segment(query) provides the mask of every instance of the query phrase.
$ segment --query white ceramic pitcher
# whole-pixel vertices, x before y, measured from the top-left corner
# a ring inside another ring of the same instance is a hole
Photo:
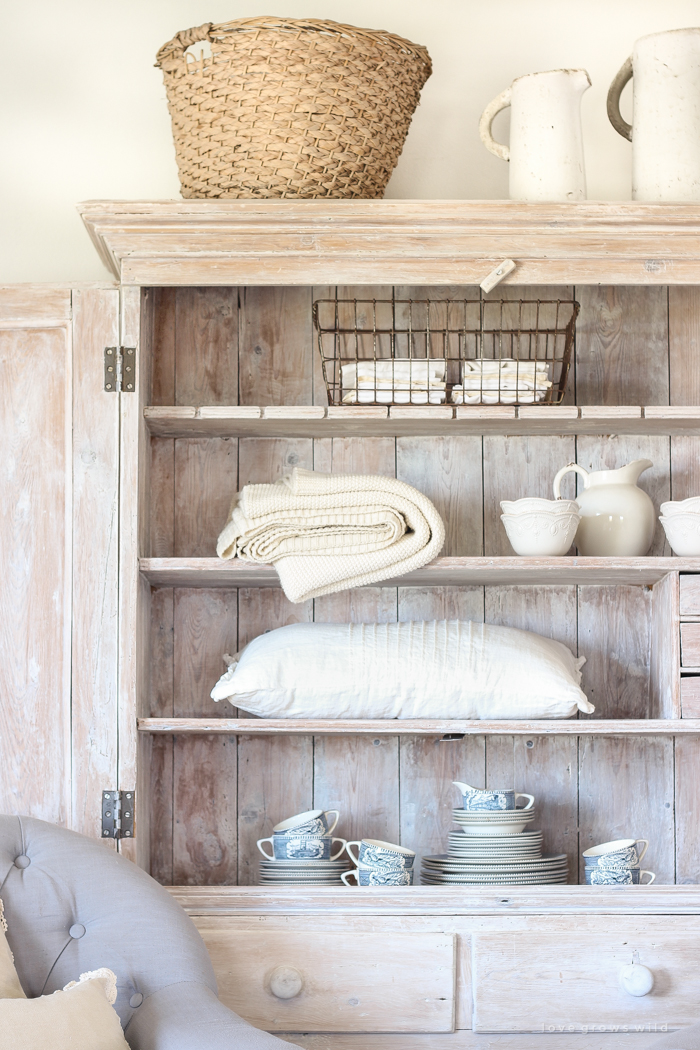
[[[488,105],[481,116],[479,130],[482,143],[495,155],[510,162],[509,179],[509,196],[513,199],[535,201],[573,201],[586,199],[586,185],[580,109],[581,96],[592,85],[587,71],[563,69],[529,74],[515,79],[511,85]],[[496,142],[491,133],[492,123],[498,112],[511,106],[510,147]]]
[[[582,556],[646,556],[652,542],[655,526],[655,511],[650,497],[636,485],[642,472],[654,465],[650,460],[640,459],[614,470],[587,471],[576,463],[569,463],[556,474],[553,485],[555,498],[561,499],[560,486],[562,478],[573,470],[583,478],[584,490],[576,498],[581,511],[581,518],[574,542]]]
[[[700,28],[688,28],[648,35],[636,41],[633,54],[624,64],[611,84],[608,95],[608,116],[615,129],[632,142],[632,199],[652,201],[700,201]],[[621,115],[619,105],[622,89],[633,76],[633,125],[628,124]]]

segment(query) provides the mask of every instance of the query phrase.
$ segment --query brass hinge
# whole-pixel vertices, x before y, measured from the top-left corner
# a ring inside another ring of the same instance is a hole
[[[134,838],[134,817],[135,791],[121,791],[105,790],[102,794],[102,837],[115,839],[128,838]]]
[[[104,351],[104,391],[109,392],[133,392],[135,388],[135,348],[127,347],[107,347]]]

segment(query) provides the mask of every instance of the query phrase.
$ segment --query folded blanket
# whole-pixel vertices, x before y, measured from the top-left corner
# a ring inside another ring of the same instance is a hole
[[[275,565],[286,597],[295,602],[373,583],[420,568],[439,554],[445,539],[444,524],[430,500],[410,485],[395,479],[371,475],[326,474],[297,468],[291,474],[272,484],[247,485],[233,498],[227,523],[217,542],[217,554],[223,559],[238,558]]]

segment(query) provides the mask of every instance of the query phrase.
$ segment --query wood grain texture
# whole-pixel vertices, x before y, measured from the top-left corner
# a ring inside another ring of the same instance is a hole
[[[667,290],[663,287],[653,288],[600,286],[602,287],[576,289],[581,305],[581,314],[577,324],[576,367],[576,399],[579,404],[615,405],[665,405],[669,403],[668,371],[668,309]]]
[[[340,936],[320,930],[242,931],[201,924],[200,930],[213,962],[222,1001],[255,1026],[272,1031],[401,1031],[405,1032],[452,1031],[454,1026],[455,964],[455,935],[437,932],[393,933],[389,939],[382,933],[355,932]],[[281,965],[292,968],[302,979],[299,995],[285,1001],[272,994],[269,976]],[[417,956],[423,961],[420,970],[414,965]]]
[[[668,291],[669,333],[669,359],[670,403],[676,405],[700,405],[700,288],[692,286],[670,287]]]
[[[611,736],[607,738],[587,737],[581,741],[579,752],[579,815],[581,851],[601,842],[638,836],[649,840],[649,850],[644,859],[644,867],[656,873],[658,883],[665,884],[674,882],[674,807],[673,740],[669,738]],[[580,858],[579,880],[584,883],[584,860]]]
[[[513,500],[527,496],[553,499],[552,487],[554,476],[561,467],[575,459],[575,442],[573,437],[502,437],[488,436],[483,439],[484,507],[484,554],[494,556],[513,556],[513,551],[500,518],[500,500]],[[562,497],[569,499],[574,498],[574,484],[568,475],[562,483]]]
[[[679,574],[670,573],[653,586],[650,628],[650,712],[653,717],[681,718],[679,631]]]
[[[700,845],[697,834],[696,815],[700,806],[700,737],[686,738],[677,737],[675,741],[675,796],[676,832],[675,881],[679,884],[697,885],[700,865]]]
[[[70,287],[41,284],[14,284],[0,286],[0,326],[16,328],[65,327],[72,315],[72,293]]]
[[[3,451],[0,474],[3,497],[0,506],[0,606],[4,612],[0,624],[0,767],[0,809],[7,813],[22,813],[65,825],[71,822],[71,607],[72,503],[71,394],[71,333],[68,327],[48,329],[33,328],[0,330],[0,373],[3,394],[0,404],[0,435]]]
[[[680,623],[680,630],[681,654],[681,666],[695,667],[700,666],[700,623]]]
[[[177,404],[175,385],[176,331],[177,290],[169,288],[149,288],[144,290],[144,302],[149,304],[149,309],[144,311],[144,329],[143,336],[150,348],[150,378],[153,404],[173,407]],[[146,328],[146,317],[149,323]]]
[[[103,391],[103,377],[96,363],[95,348],[118,344],[119,298],[117,289],[90,289],[73,293],[73,380],[72,403],[73,457],[72,555],[73,577],[71,734],[72,738],[72,828],[91,837],[101,838],[101,792],[116,783],[118,738],[117,734],[118,504],[119,482],[119,400]]]
[[[150,489],[149,493],[150,507],[149,517],[150,521],[149,553],[153,557],[174,557],[175,511],[175,443],[172,439],[153,437],[150,440]]]
[[[686,615],[693,616],[700,615],[700,574],[689,574],[680,576],[680,603],[679,610],[681,616]]]
[[[178,288],[176,292],[175,323],[175,404],[217,404],[232,405],[238,403],[238,339],[239,335],[238,292],[237,288]]]
[[[483,1034],[461,1029],[453,1033],[442,1035],[419,1034],[401,1035],[366,1035],[340,1034],[308,1035],[276,1033],[277,1037],[305,1050],[544,1050],[604,1050],[647,1050],[649,1033],[640,1035],[601,1033],[585,1034],[578,1032],[571,1034],[559,1034],[547,1032],[545,1044],[541,1034]],[[659,1026],[658,1038],[663,1034]]]
[[[631,718],[649,718],[651,713],[650,676],[650,632],[652,595],[648,589],[640,587],[582,587],[578,594],[578,635],[579,653],[587,658],[582,670],[582,688],[595,707],[593,715],[580,714],[580,719]]]
[[[238,489],[238,441],[232,438],[211,438],[207,439],[179,439],[175,441],[174,456],[174,554],[181,557],[215,556],[217,539],[227,520],[232,496]]]
[[[700,438],[693,436],[671,436],[670,441],[671,469],[671,499],[676,500],[681,500],[695,496],[700,493]]]
[[[700,717],[700,676],[684,676],[680,682],[680,692],[682,715],[683,719],[690,718],[696,718]]]
[[[442,553],[446,556],[480,556],[483,551],[482,439],[478,437],[434,438],[398,438],[396,444],[396,477],[412,485],[433,501],[445,525],[446,538]]]
[[[173,884],[173,824],[174,738],[169,736],[152,742],[150,753],[149,809],[150,813],[149,873],[162,884]],[[152,591],[151,605],[149,659],[150,680],[149,687],[149,710],[152,716],[172,716],[174,712],[174,594],[173,588],[157,588]]]
[[[403,720],[281,719],[245,717],[242,712],[240,718],[142,718],[138,720],[139,731],[146,734],[214,734],[244,732],[261,736],[277,736],[307,734],[343,736],[348,734],[386,736],[461,734],[481,735],[500,734],[550,737],[559,735],[618,736],[694,735],[700,732],[700,718],[669,719],[578,719],[522,720],[410,719]]]
[[[248,288],[241,290],[239,318],[240,330],[240,404],[278,405],[283,404],[312,404],[313,374],[311,312],[312,297],[310,288]]]

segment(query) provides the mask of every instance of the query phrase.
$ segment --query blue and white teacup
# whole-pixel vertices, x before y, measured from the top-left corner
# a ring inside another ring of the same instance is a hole
[[[286,819],[273,827],[273,834],[280,835],[288,835],[317,836],[331,835],[337,824],[339,817],[339,811],[335,810],[325,811],[319,809],[310,811],[306,811]],[[329,815],[335,815],[333,823],[329,825]]]
[[[648,840],[640,838],[636,839],[628,839],[615,840],[597,845],[583,852],[585,863],[587,868],[598,867],[612,868],[619,867],[638,867],[646,854],[648,847]],[[640,842],[644,845],[640,854],[637,847]]]
[[[357,886],[409,886],[413,884],[413,870],[394,868],[395,869],[379,868],[360,864],[356,869],[341,873],[341,879],[346,886],[352,885],[346,880],[351,876],[355,878]]]
[[[607,867],[594,866],[586,868],[585,876],[587,885],[651,885],[655,879],[655,873],[640,868],[636,866],[629,866]],[[645,875],[651,876],[645,884],[641,878]]]
[[[392,869],[409,870],[413,868],[416,853],[402,846],[379,840],[369,839],[348,841],[346,847],[347,853],[356,865],[363,865],[377,869]],[[350,848],[352,846],[358,846],[358,857],[354,856]]]
[[[258,849],[267,860],[337,860],[346,848],[346,841],[341,838],[333,838],[329,836],[295,836],[283,834],[275,834],[257,841]],[[272,844],[273,855],[268,855],[262,844],[268,842]],[[335,854],[331,855],[332,844],[337,842],[341,843],[341,847]]]
[[[472,812],[503,811],[516,809],[517,798],[525,798],[529,800],[526,806],[520,808],[527,810],[532,808],[535,800],[534,796],[508,789],[478,789],[462,782],[451,782],[462,791],[464,810]]]

